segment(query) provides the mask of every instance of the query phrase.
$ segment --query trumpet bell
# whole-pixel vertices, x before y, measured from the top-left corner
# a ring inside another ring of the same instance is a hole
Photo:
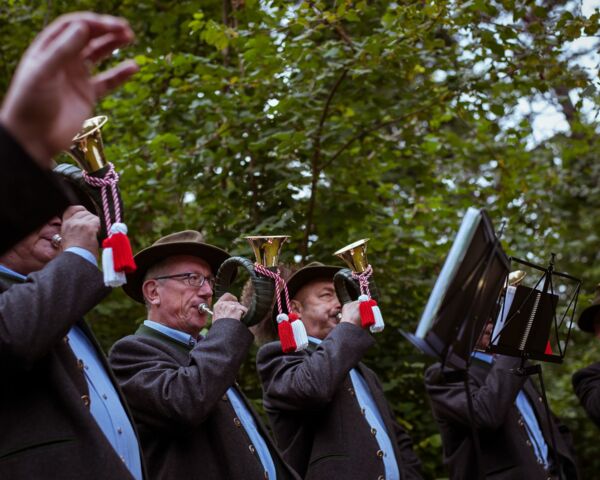
[[[73,157],[80,167],[88,173],[93,173],[103,168],[107,163],[105,158],[103,144],[101,134],[101,128],[108,121],[108,116],[97,116],[84,121],[82,128],[73,139],[68,153]]]
[[[256,259],[256,263],[268,268],[278,266],[281,247],[290,236],[285,235],[278,235],[274,236],[247,236],[245,237],[251,246],[253,250]]]
[[[525,271],[519,270],[515,270],[517,271],[510,272],[508,276],[508,285],[511,286],[518,286],[523,280],[527,274]]]
[[[368,238],[362,239],[350,244],[335,252],[334,254],[343,260],[353,272],[359,274],[365,271],[368,267],[369,263],[366,255]]]

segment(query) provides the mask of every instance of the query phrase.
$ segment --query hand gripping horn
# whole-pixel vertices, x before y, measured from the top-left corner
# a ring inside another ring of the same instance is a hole
[[[343,260],[351,268],[341,270],[334,275],[334,285],[339,301],[345,304],[356,300],[360,301],[360,310],[363,328],[369,327],[372,332],[380,332],[384,327],[383,319],[377,303],[379,293],[376,285],[372,278],[372,267],[368,262],[366,253],[368,239],[361,239],[342,248],[334,253]]]
[[[228,258],[220,267],[216,275],[215,288],[215,295],[217,299],[228,291],[239,267],[245,269],[249,276],[254,290],[251,303],[246,314],[240,319],[247,327],[258,323],[271,312],[272,305],[276,290],[274,278],[265,274],[265,270],[275,274],[278,270],[279,255],[282,245],[290,237],[282,235],[278,236],[251,236],[245,237],[252,247],[256,258],[255,263],[245,257],[237,256]]]

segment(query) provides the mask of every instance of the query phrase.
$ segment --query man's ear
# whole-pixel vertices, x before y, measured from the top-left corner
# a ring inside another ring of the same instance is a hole
[[[292,299],[291,301],[291,305],[292,311],[297,312],[301,317],[303,308],[302,307],[302,303],[295,299]]]
[[[156,306],[160,305],[160,295],[158,291],[158,283],[155,279],[151,279],[144,282],[142,286],[142,293],[144,298],[148,304]]]

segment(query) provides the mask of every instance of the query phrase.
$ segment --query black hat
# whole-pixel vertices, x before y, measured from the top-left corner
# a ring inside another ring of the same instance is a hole
[[[578,321],[578,327],[583,331],[589,333],[595,333],[594,326],[594,321],[597,315],[600,311],[600,283],[596,287],[596,295],[591,304],[581,314]]]
[[[203,242],[203,236],[198,232],[191,229],[179,232],[173,233],[159,239],[150,246],[137,253],[134,258],[137,268],[134,273],[127,275],[127,282],[123,287],[125,293],[138,302],[143,303],[142,287],[146,273],[151,266],[169,257],[179,255],[188,255],[197,257],[207,262],[215,274],[220,266],[230,255],[222,249]]]
[[[293,299],[294,297],[301,288],[308,283],[314,280],[326,278],[332,280],[335,274],[343,268],[339,267],[325,265],[319,262],[311,262],[294,273],[286,282],[290,299]]]

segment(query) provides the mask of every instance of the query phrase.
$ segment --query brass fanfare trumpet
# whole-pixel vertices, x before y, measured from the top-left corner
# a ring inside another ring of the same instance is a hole
[[[343,304],[357,300],[361,293],[360,286],[355,276],[366,272],[369,267],[369,263],[367,257],[367,243],[369,239],[365,238],[352,243],[338,250],[333,254],[340,258],[348,265],[349,269],[343,269],[336,273],[334,277],[334,284],[337,296]],[[374,281],[370,278],[368,287],[372,298],[376,300],[379,298],[379,293]]]
[[[245,269],[249,275],[254,291],[251,303],[246,314],[240,320],[249,327],[259,322],[270,312],[275,292],[275,285],[273,279],[258,272],[256,268],[255,263],[276,273],[282,246],[289,237],[285,235],[276,235],[274,236],[249,236],[245,237],[251,246],[256,258],[255,262],[241,256],[229,257],[220,267],[216,275],[215,288],[215,294],[217,298],[226,293],[237,273],[237,269],[241,267]]]
[[[102,128],[108,120],[108,116],[97,116],[85,120],[81,129],[73,139],[69,150],[64,152],[74,159],[79,168],[71,164],[63,163],[56,166],[53,170],[65,179],[75,192],[78,200],[89,211],[99,216],[101,223],[101,227],[99,235],[100,239],[108,237],[106,221],[104,217],[101,194],[99,189],[88,184],[83,177],[82,170],[86,172],[90,177],[104,178],[110,168],[105,156],[101,132]],[[115,218],[115,206],[111,195],[109,196],[108,207],[111,218]],[[123,217],[123,203],[119,192],[118,197],[118,207]]]

